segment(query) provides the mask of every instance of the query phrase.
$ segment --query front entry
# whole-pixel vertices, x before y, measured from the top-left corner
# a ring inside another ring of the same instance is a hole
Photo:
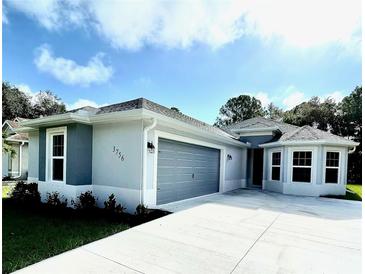
[[[253,149],[253,162],[252,160],[253,166],[253,171],[252,182],[254,186],[262,186],[263,172],[263,149]]]

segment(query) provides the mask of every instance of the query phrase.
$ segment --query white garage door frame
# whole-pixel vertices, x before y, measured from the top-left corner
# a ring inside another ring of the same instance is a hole
[[[157,180],[158,158],[158,143],[159,138],[162,138],[182,142],[212,148],[220,150],[220,164],[219,187],[219,193],[223,192],[223,187],[225,175],[225,166],[226,150],[224,146],[219,145],[204,141],[199,140],[192,138],[174,134],[162,131],[156,130],[154,132],[154,140],[155,148],[153,168],[153,190],[155,194],[154,200],[156,201],[155,206],[157,203]],[[195,199],[198,197],[190,198],[191,199]],[[207,194],[209,195],[215,195],[214,194]],[[203,195],[206,196],[208,195]],[[201,197],[203,196],[198,196]]]

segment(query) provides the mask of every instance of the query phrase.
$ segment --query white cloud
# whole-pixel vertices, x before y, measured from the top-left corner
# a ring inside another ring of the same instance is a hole
[[[291,86],[284,92],[285,96],[285,97],[282,102],[285,110],[289,110],[293,108],[303,102],[307,100],[304,93],[298,90],[297,90],[292,86]]]
[[[54,77],[65,84],[74,85],[88,86],[92,83],[103,83],[108,81],[111,77],[113,73],[112,67],[104,65],[102,58],[103,58],[103,54],[99,53],[90,59],[86,65],[81,65],[77,64],[74,60],[68,59],[61,57],[55,57],[52,52],[47,45],[43,45],[37,49],[36,57],[35,57],[34,61],[38,69],[43,72],[51,74]]]
[[[49,30],[56,30],[68,25],[82,25],[86,18],[85,10],[81,6],[83,0],[79,1],[73,0],[66,0],[62,1],[54,0],[37,0],[36,2],[32,1],[17,1],[9,0],[5,2],[7,7],[12,8],[25,14],[29,17],[35,19],[42,26]]]
[[[255,95],[254,96],[255,98],[261,101],[263,107],[267,107],[270,103],[271,102],[269,98],[267,93],[263,92],[259,92]]]
[[[97,108],[107,105],[108,104],[98,104],[94,101],[93,101],[86,99],[78,99],[78,100],[71,104],[66,104],[66,109],[69,110],[77,109],[82,107],[89,106]]]
[[[34,93],[33,93],[31,89],[28,85],[24,84],[15,84],[15,88],[16,87],[21,91],[28,95],[29,96],[33,96],[36,94]]]
[[[30,101],[33,103],[35,103],[36,95],[40,93],[38,92],[31,91],[33,90],[27,85],[22,83],[23,84],[15,84],[15,88],[16,86],[19,90],[23,92],[30,97]]]
[[[265,40],[274,38],[281,40],[286,44],[304,48],[317,46],[329,43],[339,43],[347,47],[354,47],[358,48],[361,42],[361,0],[346,1],[318,0],[276,0],[242,1],[238,0],[220,1],[197,0],[193,3],[189,1],[165,1],[161,0],[129,2],[123,1],[90,1],[82,0],[74,1],[38,0],[36,5],[31,1],[13,1],[8,0],[5,5],[19,11],[36,20],[44,27],[49,30],[57,30],[67,27],[82,27],[91,28],[95,30],[115,47],[125,49],[136,50],[146,45],[154,45],[172,48],[187,48],[196,43],[204,44],[216,49],[245,35],[255,35]]]
[[[322,102],[323,101],[329,97],[335,101],[336,103],[341,102],[344,97],[345,97],[342,93],[341,91],[334,91],[334,92],[327,94],[321,97]]]

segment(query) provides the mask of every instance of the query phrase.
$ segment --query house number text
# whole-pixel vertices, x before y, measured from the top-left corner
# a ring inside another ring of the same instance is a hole
[[[113,153],[122,161],[126,160],[125,159],[125,155],[123,154],[122,153],[119,148],[118,148],[115,146],[113,146]]]

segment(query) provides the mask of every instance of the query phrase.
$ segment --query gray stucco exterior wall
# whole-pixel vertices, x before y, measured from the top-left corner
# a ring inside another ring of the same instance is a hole
[[[71,124],[67,126],[67,142],[66,165],[66,184],[73,185],[90,185],[92,182],[92,126],[81,124]],[[46,132],[47,128],[39,128],[39,170],[38,175],[40,181],[46,181],[45,175],[46,173]]]
[[[38,177],[40,181],[45,181],[45,176],[46,158],[46,128],[40,128],[39,131],[39,168]]]
[[[93,131],[92,126],[88,125],[80,124],[72,124],[67,126],[67,150],[66,173],[66,184],[73,185],[88,185],[92,184],[92,137]]]
[[[258,145],[261,144],[266,143],[272,140],[273,138],[273,136],[271,135],[263,135],[261,136],[240,136],[240,141],[244,142],[248,142],[251,143],[251,148],[259,148]]]

